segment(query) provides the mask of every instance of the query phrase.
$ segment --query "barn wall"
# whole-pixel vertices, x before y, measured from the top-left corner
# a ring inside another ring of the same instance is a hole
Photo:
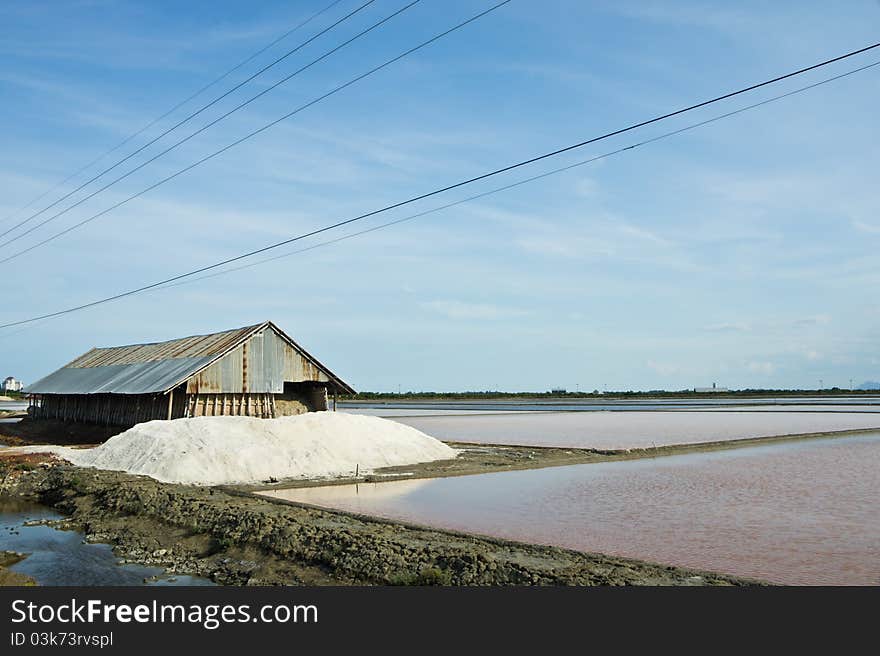
[[[146,421],[168,418],[169,404],[169,396],[164,394],[123,395],[117,394],[65,395],[52,395],[40,395],[38,402],[33,407],[33,417],[37,419],[56,419],[77,423],[90,423],[106,425],[131,426]],[[172,417],[184,416],[186,399],[181,389],[173,397]]]
[[[262,418],[272,418],[276,416],[274,394],[256,394],[207,393],[187,395],[186,417],[217,416],[227,415],[238,416],[248,416]]]
[[[183,385],[176,390],[172,401],[171,418],[231,415],[270,418],[327,409],[326,390],[323,386],[304,383],[300,388],[280,394],[242,393],[237,394],[227,393],[186,394]],[[142,422],[158,419],[168,419],[170,397],[166,394],[141,395],[97,394],[93,395],[43,395],[33,404],[32,416],[36,419],[55,419],[77,423],[88,423],[129,427]]]
[[[190,379],[187,384],[187,394],[255,393],[283,393],[285,382],[329,382],[329,378],[317,367],[272,330],[268,328],[254,336]]]

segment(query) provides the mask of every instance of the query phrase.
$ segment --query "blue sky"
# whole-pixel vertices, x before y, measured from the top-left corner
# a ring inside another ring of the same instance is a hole
[[[880,235],[876,173],[880,159],[877,120],[880,66],[741,115],[549,178],[386,229],[224,276],[153,292],[27,327],[0,331],[0,373],[33,381],[93,346],[153,341],[273,320],[356,387],[367,390],[570,389],[676,389],[716,383],[732,387],[842,387],[880,376],[878,274]],[[877,40],[880,2],[535,2],[516,0],[481,20],[303,112],[224,155],[67,235],[4,264],[2,324],[83,303],[219,260],[872,43]],[[0,232],[59,197],[59,191],[24,212],[17,209],[321,7],[322,2],[0,2],[0,207]],[[488,1],[425,1],[102,194],[1,250],[3,258],[89,216],[490,5]],[[304,242],[287,252],[440,205],[651,137],[880,59],[877,51],[776,86]],[[380,0],[126,164],[122,172],[406,3]],[[234,75],[244,78],[360,3],[347,0]],[[227,80],[170,118],[181,118],[231,86]]]

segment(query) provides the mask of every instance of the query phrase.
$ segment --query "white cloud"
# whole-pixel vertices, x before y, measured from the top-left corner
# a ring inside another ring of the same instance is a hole
[[[819,314],[817,315],[809,316],[796,319],[792,323],[793,326],[813,326],[826,325],[830,323],[832,319],[828,314]]]
[[[615,248],[606,241],[581,237],[564,236],[554,237],[548,236],[544,237],[526,237],[515,240],[516,245],[526,251],[542,255],[561,256],[569,258],[584,257],[611,257],[615,255]]]
[[[586,177],[582,177],[577,180],[574,185],[575,193],[583,197],[592,198],[598,195],[600,188],[597,182],[593,179]]]
[[[852,222],[854,228],[862,232],[874,234],[880,234],[880,225],[867,223],[859,220],[856,220]]]
[[[451,319],[460,320],[476,319],[481,320],[493,320],[517,317],[527,315],[526,311],[516,308],[504,307],[497,305],[472,303],[455,300],[435,300],[421,303],[421,307],[432,312],[438,313]]]
[[[744,322],[728,322],[724,323],[711,324],[705,327],[704,330],[710,332],[748,332],[752,330],[751,324]]]
[[[774,373],[777,367],[773,363],[764,361],[753,361],[748,363],[747,367],[750,372],[766,375],[770,375]]]
[[[622,224],[620,227],[620,231],[627,235],[652,242],[659,245],[668,246],[672,245],[670,241],[660,236],[655,233],[639,227],[629,224]]]
[[[668,24],[691,26],[716,30],[725,33],[730,33],[740,29],[744,29],[752,23],[752,19],[747,14],[737,10],[739,8],[718,6],[714,7],[697,4],[683,3],[654,2],[624,3],[615,2],[608,6],[615,11],[632,19]]]
[[[647,365],[652,371],[664,376],[668,376],[678,374],[682,372],[682,368],[678,365],[669,363],[659,362],[652,360],[648,360]]]

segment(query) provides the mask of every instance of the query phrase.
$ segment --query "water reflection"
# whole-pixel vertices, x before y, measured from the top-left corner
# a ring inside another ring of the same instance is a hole
[[[84,544],[80,533],[72,531],[61,531],[45,526],[22,526],[27,520],[56,519],[61,516],[46,507],[14,499],[2,498],[0,502],[0,549],[30,554],[26,559],[12,566],[11,570],[33,577],[41,585],[112,586],[133,586],[144,585],[144,578],[160,577],[148,585],[214,585],[209,580],[181,575],[165,575],[161,568],[135,565],[120,565],[108,544]]]
[[[726,572],[791,584],[880,584],[880,504],[876,504],[880,480],[880,433],[852,437],[803,441],[725,451],[613,463],[605,463],[430,480],[416,486],[413,481],[279,491],[271,494],[319,505],[453,529]]]
[[[354,496],[358,498],[362,497],[371,504],[381,501],[395,501],[420,489],[431,484],[431,479],[415,479],[411,480],[395,481],[393,485],[386,484],[366,483],[306,488],[301,488],[295,491],[296,501],[309,504],[326,506],[333,505],[337,502],[346,503]],[[263,494],[277,498],[286,499],[293,490],[269,490]]]

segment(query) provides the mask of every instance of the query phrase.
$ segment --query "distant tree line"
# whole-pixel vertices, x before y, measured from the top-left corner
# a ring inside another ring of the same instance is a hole
[[[484,400],[507,399],[607,399],[656,398],[734,398],[764,396],[793,396],[809,394],[838,395],[876,395],[878,390],[862,390],[834,387],[825,389],[774,389],[754,388],[709,392],[696,392],[692,389],[678,390],[621,391],[565,392],[556,391],[530,392],[475,391],[453,392],[428,391],[386,392],[372,392],[366,391],[353,395],[342,395],[339,399],[355,401],[408,400]]]

